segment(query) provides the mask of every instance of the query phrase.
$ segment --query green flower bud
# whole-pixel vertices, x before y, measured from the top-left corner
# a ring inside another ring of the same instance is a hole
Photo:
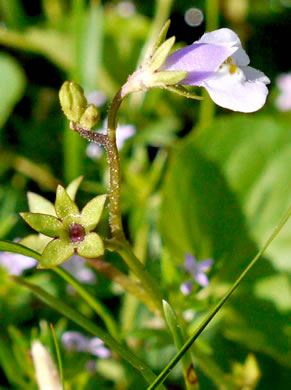
[[[82,116],[80,120],[80,125],[84,128],[88,129],[89,130],[96,124],[100,117],[100,113],[95,106],[96,105],[90,104],[86,109]]]
[[[67,81],[63,83],[63,84],[59,92],[59,97],[61,106],[64,113],[69,120],[75,122],[79,122],[87,106],[87,101],[84,95],[84,92],[81,86],[80,86],[75,82],[71,82]]]

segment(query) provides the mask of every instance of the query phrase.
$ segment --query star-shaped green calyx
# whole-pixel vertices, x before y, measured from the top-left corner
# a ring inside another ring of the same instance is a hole
[[[102,240],[98,234],[93,231],[96,227],[101,217],[106,200],[107,195],[99,195],[88,202],[81,212],[73,200],[79,183],[68,187],[66,191],[60,184],[57,189],[56,198],[54,209],[52,204],[44,198],[36,194],[31,193],[28,195],[31,212],[21,213],[21,217],[35,230],[44,235],[53,238],[48,243],[42,253],[40,263],[40,268],[50,268],[58,265],[69,259],[74,253],[78,253],[82,257],[92,258],[100,256],[104,253],[104,245]],[[41,208],[45,213],[38,212]]]

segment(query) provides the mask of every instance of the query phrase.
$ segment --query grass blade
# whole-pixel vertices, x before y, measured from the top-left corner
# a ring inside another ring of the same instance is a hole
[[[195,341],[207,326],[209,323],[224,304],[230,297],[250,270],[262,256],[268,247],[278,234],[288,220],[291,214],[291,205],[285,215],[284,215],[279,224],[274,230],[268,239],[263,247],[258,253],[251,261],[244,271],[240,275],[226,294],[222,298],[213,309],[205,318],[198,327],[192,336],[188,340],[180,350],[169,363],[160,374],[147,390],[152,390],[157,389],[159,385],[163,383],[168,376],[176,365],[182,358]]]
[[[16,276],[10,277],[17,283],[26,287],[32,291],[38,298],[63,315],[68,318],[93,335],[103,340],[107,346],[118,353],[122,358],[139,371],[149,384],[150,383],[155,380],[156,376],[146,364],[132,353],[129,349],[118,342],[104,330],[96,325],[84,316],[72,308],[62,301],[47,292],[41,288],[23,279]],[[165,390],[164,385],[160,388]]]
[[[59,345],[56,336],[54,328],[52,323],[50,323],[51,330],[54,343],[56,351],[57,358],[59,371],[61,379],[62,385],[62,390],[65,390],[65,385],[63,371],[63,367],[61,355]]]

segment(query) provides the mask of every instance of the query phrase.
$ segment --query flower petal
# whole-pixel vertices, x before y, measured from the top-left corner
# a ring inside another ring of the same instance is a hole
[[[66,331],[62,336],[62,343],[65,349],[71,351],[87,352],[89,345],[89,343],[90,339],[82,334],[82,333],[75,331]]]
[[[172,54],[166,59],[165,63],[161,68],[161,70],[170,71],[187,71],[188,73],[185,79],[179,83],[183,85],[200,85],[201,82],[211,76],[228,57],[233,53],[234,49],[230,47],[226,47],[214,44],[195,43],[177,51]]]
[[[74,202],[76,194],[82,181],[84,177],[83,176],[79,176],[74,180],[67,186],[66,191],[70,198],[71,198]]]
[[[194,272],[194,274],[195,274],[197,267],[197,261],[195,257],[190,254],[186,254],[185,257],[185,262],[183,267],[186,271],[190,273]]]
[[[41,256],[40,264],[41,268],[49,268],[54,267],[60,264],[61,264],[70,258],[74,253],[74,247],[60,239],[55,239],[49,242]]]
[[[20,213],[20,215],[25,221],[27,223],[35,230],[47,236],[52,237],[58,237],[61,231],[63,226],[62,224],[55,216],[43,214],[26,212],[28,213]]]
[[[206,272],[210,269],[213,264],[213,259],[209,259],[211,258],[203,260],[198,263],[198,267],[199,271]]]
[[[248,66],[244,66],[246,67],[241,67],[245,76],[248,81],[256,81],[261,82],[265,84],[269,84],[270,82],[270,80],[264,73],[253,68]]]
[[[56,195],[55,207],[56,213],[59,218],[63,218],[67,216],[72,215],[74,216],[79,214],[79,210],[77,206],[67,193],[65,189],[60,185],[58,185]]]
[[[55,209],[53,203],[48,200],[40,195],[37,194],[32,192],[28,192],[28,195],[27,193],[29,208],[30,212],[35,213],[39,213],[56,216]]]
[[[249,64],[250,60],[248,56],[241,46],[241,42],[237,34],[233,31],[227,28],[223,28],[204,34],[196,43],[205,43],[217,45],[232,48],[231,56],[235,61],[236,65],[245,66]]]
[[[265,103],[268,91],[264,81],[256,80],[248,81],[245,76],[243,70],[238,68],[235,73],[220,71],[216,72],[215,77],[210,78],[203,83],[213,101],[219,106],[230,109],[234,111],[244,112],[247,113],[259,110]]]
[[[102,195],[97,196],[87,203],[85,207],[83,209],[81,213],[81,223],[86,229],[90,231],[90,230],[95,229],[101,217],[103,211],[107,196],[106,194]]]
[[[186,295],[186,296],[191,294],[193,285],[193,282],[186,282],[182,284],[181,283],[180,290],[182,293],[182,294]]]
[[[195,279],[198,284],[203,287],[206,287],[209,283],[208,277],[204,273],[200,272],[198,274],[197,272]]]
[[[105,359],[110,357],[111,355],[111,353],[109,349],[104,346],[104,342],[100,339],[96,337],[94,337],[89,341],[88,350],[92,355]]]
[[[238,36],[235,32],[230,29],[226,28],[222,28],[206,33],[204,33],[201,38],[193,43],[205,43],[219,45],[234,46],[238,47],[241,46],[241,42]]]
[[[98,234],[93,232],[87,235],[86,236],[84,240],[78,245],[77,250],[78,254],[86,258],[91,258],[98,257],[104,254],[104,245],[102,240]]]

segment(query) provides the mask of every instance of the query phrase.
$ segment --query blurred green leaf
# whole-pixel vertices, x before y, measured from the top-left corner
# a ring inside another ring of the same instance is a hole
[[[39,261],[40,259],[40,254],[31,249],[24,246],[23,245],[8,241],[2,240],[0,240],[0,250],[10,252],[17,253],[21,254],[25,256],[32,257]]]
[[[278,116],[253,116],[237,115],[232,117],[223,117],[216,121],[210,126],[202,130],[192,142],[206,158],[216,163],[224,175],[230,188],[234,193],[243,212],[249,229],[253,238],[260,247],[291,203],[291,170],[286,168],[291,164],[291,138],[289,118]],[[275,268],[285,270],[291,270],[290,256],[291,242],[291,221],[289,221],[282,230],[279,237],[275,240],[273,245],[268,249],[267,254],[271,259]]]
[[[163,194],[161,206],[160,229],[165,244],[177,264],[183,264],[185,253],[191,253],[199,259],[214,257],[216,267],[228,264],[221,271],[223,278],[233,281],[234,273],[238,274],[248,262],[250,257],[255,254],[255,248],[249,237],[239,205],[230,190],[223,176],[215,164],[206,160],[198,150],[194,142],[190,141],[181,144],[173,155],[169,165],[166,179],[163,188]]]
[[[52,29],[44,29],[33,27],[27,29],[23,32],[19,32],[5,29],[3,26],[0,26],[0,43],[6,46],[28,51],[42,54],[44,55],[56,64],[63,69],[68,70],[71,68],[73,62],[72,59],[72,40],[64,34]]]
[[[145,363],[137,357],[126,347],[119,343],[111,336],[108,333],[74,309],[67,305],[66,303],[50,294],[41,288],[19,277],[13,276],[12,279],[19,284],[24,286],[31,290],[37,297],[60,313],[68,318],[93,335],[101,339],[112,349],[119,353],[121,357],[138,370],[146,380],[150,383],[155,379],[155,375]],[[160,389],[164,389],[163,385]]]
[[[1,53],[0,56],[0,82],[1,86],[0,95],[0,128],[3,126],[10,114],[15,104],[19,101],[23,94],[26,81],[25,76],[21,67],[11,56]]]
[[[254,240],[259,248],[277,224],[291,202],[291,171],[285,168],[290,165],[291,137],[288,123],[278,118],[242,116],[217,119],[212,125],[181,144],[172,157],[163,191],[163,200],[161,209],[160,228],[164,242],[176,263],[181,263],[186,252],[192,253],[199,258],[213,257],[215,262],[210,279],[209,289],[215,293],[216,282],[233,281],[240,271],[245,267],[255,250]],[[287,340],[287,318],[290,311],[290,287],[287,279],[274,270],[280,260],[283,267],[287,268],[287,253],[290,253],[291,233],[289,220],[265,254],[272,258],[273,262],[264,261],[257,264],[230,302],[233,312],[229,312],[224,315],[225,324],[222,328],[226,336],[253,349],[270,355],[282,363],[287,364],[290,359]]]

